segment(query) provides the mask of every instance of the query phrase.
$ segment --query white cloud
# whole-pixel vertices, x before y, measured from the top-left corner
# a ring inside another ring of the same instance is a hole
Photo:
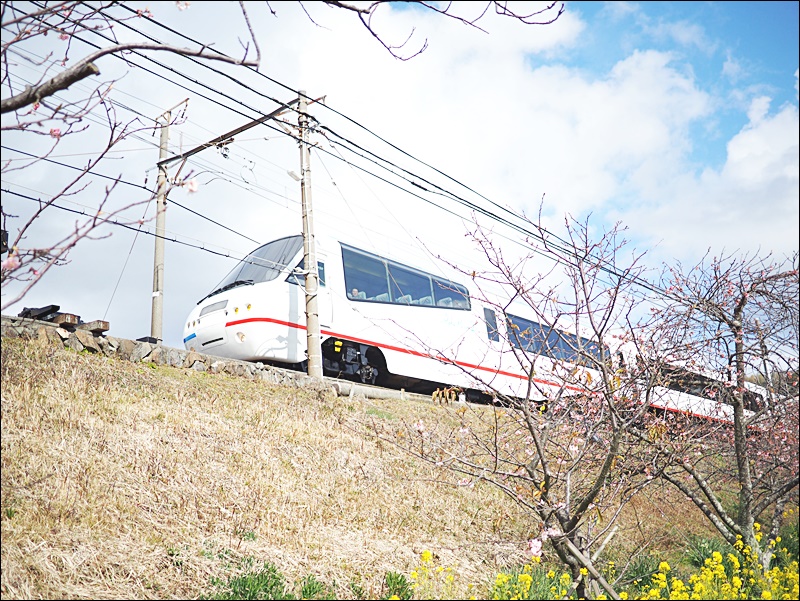
[[[743,76],[743,68],[740,62],[733,57],[731,51],[726,52],[726,59],[723,65],[722,74],[733,83],[737,82]]]
[[[726,163],[720,170],[706,169],[698,178],[688,173],[657,193],[648,194],[650,201],[647,208],[628,215],[629,221],[637,232],[646,232],[653,242],[660,242],[659,254],[666,260],[676,257],[686,260],[696,258],[707,249],[764,253],[774,252],[780,257],[798,249],[798,199],[800,195],[798,167],[798,141],[800,128],[797,105],[787,105],[773,115],[767,114],[769,100],[762,97],[753,101],[749,112],[750,122],[728,142]]]
[[[707,54],[713,53],[718,45],[709,39],[703,27],[697,24],[686,21],[669,22],[661,21],[654,25],[646,27],[645,31],[655,39],[663,41],[671,41],[676,43],[680,46],[688,48],[693,47]]]

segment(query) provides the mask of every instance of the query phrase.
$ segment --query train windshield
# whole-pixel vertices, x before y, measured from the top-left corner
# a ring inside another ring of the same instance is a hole
[[[215,292],[231,288],[240,284],[254,284],[274,280],[289,266],[293,266],[296,262],[296,257],[303,247],[303,239],[301,235],[295,235],[270,242],[260,247],[251,253],[236,266],[215,288]]]

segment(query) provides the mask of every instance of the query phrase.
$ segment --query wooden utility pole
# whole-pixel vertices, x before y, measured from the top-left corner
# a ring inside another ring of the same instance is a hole
[[[309,134],[309,117],[307,113],[308,101],[304,90],[299,90],[298,123],[301,135],[300,149],[301,171],[301,197],[304,251],[307,340],[308,376],[322,381],[323,375],[318,304],[318,276],[313,223],[313,216],[311,198],[311,187],[310,152],[308,144]]]

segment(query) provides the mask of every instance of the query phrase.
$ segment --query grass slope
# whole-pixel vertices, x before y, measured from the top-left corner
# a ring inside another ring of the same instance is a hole
[[[192,598],[213,593],[212,578],[227,579],[249,566],[273,562],[291,582],[311,574],[336,587],[337,598],[353,598],[355,589],[372,599],[384,595],[383,578],[387,570],[408,574],[417,564],[422,550],[434,551],[437,563],[455,569],[457,596],[466,597],[470,582],[481,592],[499,569],[522,563],[526,539],[538,535],[540,527],[493,487],[456,487],[457,479],[363,434],[358,425],[367,418],[385,420],[449,419],[444,408],[426,403],[337,398],[325,391],[275,386],[235,377],[133,363],[58,348],[35,341],[2,340],[2,565],[0,588],[3,598]],[[663,550],[675,539],[671,514],[679,506],[660,497],[635,503],[616,545],[644,548],[655,543]],[[685,515],[679,519],[684,533],[697,529]]]
[[[441,409],[424,403],[386,401],[379,407],[317,391],[280,387],[233,377],[131,363],[5,338],[2,348],[2,598],[187,598],[209,593],[211,577],[226,577],[247,557],[275,563],[290,580],[314,573],[321,581],[336,583],[340,597],[353,596],[348,584],[355,581],[372,598],[380,595],[385,571],[411,571],[423,549],[433,549],[466,580],[483,581],[504,563],[518,561],[531,524],[504,498],[490,487],[467,489],[439,481],[448,477],[348,428],[348,419],[369,412],[381,419],[414,419]]]

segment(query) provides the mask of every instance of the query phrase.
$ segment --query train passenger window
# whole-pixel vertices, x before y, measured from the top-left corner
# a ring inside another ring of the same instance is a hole
[[[580,338],[584,349],[588,356],[584,359],[584,363],[589,366],[593,365],[592,359],[596,361],[600,360],[599,346],[594,342],[588,339]]]
[[[512,344],[527,351],[537,354],[550,356],[550,350],[548,346],[548,333],[550,329],[535,322],[516,316],[509,314],[507,318],[509,334]]]
[[[529,348],[533,334],[533,326],[538,325],[528,320],[509,314],[507,317],[509,338],[514,346],[526,350]]]
[[[392,263],[388,263],[388,271],[391,291],[393,301],[402,304],[411,304],[414,299],[418,299],[432,295],[431,282],[431,278],[427,275]]]
[[[489,339],[493,341],[499,341],[500,339],[499,333],[497,327],[496,315],[493,309],[485,307],[484,310],[484,316],[487,328],[487,334]]]
[[[578,362],[580,359],[578,338],[572,334],[564,332],[559,332],[559,338],[558,345],[559,353],[559,358],[572,363]]]
[[[356,298],[366,300],[374,300],[380,295],[385,294],[388,301],[389,293],[386,265],[382,260],[343,246],[342,249],[345,283],[350,298]],[[361,292],[365,293],[362,299]]]
[[[447,307],[466,310],[470,309],[469,292],[465,287],[447,280],[435,278],[429,274],[342,244],[343,264],[347,297],[352,300],[357,300],[408,305]]]
[[[470,309],[469,292],[465,287],[450,281],[437,278],[433,278],[433,287],[435,302],[436,306],[441,306],[462,309]]]
[[[238,282],[259,283],[273,280],[293,262],[297,254],[303,248],[303,240],[301,234],[273,241],[262,246],[251,253],[236,266],[218,285],[216,290]]]

